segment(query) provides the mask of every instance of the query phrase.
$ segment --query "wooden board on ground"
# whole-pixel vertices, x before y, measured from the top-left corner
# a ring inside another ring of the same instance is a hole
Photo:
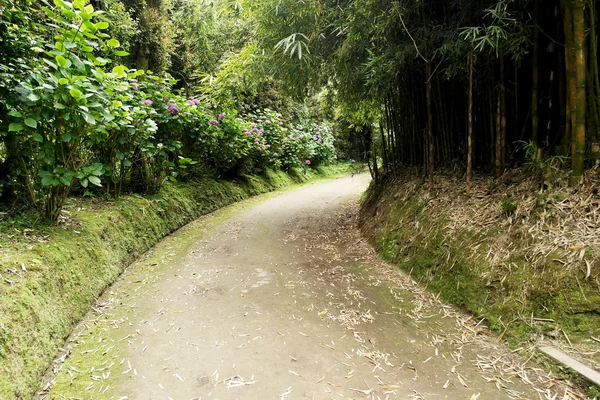
[[[595,384],[600,386],[600,373],[576,360],[572,358],[566,354],[554,348],[547,346],[542,346],[538,349],[543,353],[557,361],[565,365],[574,370],[583,376],[587,379]]]

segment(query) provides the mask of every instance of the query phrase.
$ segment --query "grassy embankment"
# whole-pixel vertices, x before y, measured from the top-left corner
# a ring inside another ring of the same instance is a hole
[[[361,226],[383,258],[399,266],[447,302],[460,306],[479,318],[485,318],[493,331],[515,349],[526,348],[542,340],[549,341],[568,350],[572,343],[577,347],[590,350],[591,363],[600,363],[600,358],[595,350],[600,333],[600,199],[593,185],[578,192],[563,186],[540,189],[540,182],[516,172],[500,181],[480,177],[471,196],[465,196],[462,180],[448,177],[438,177],[433,185],[408,176],[389,178],[370,188],[363,202]]]
[[[100,199],[70,199],[64,213],[66,217],[58,226],[32,226],[30,217],[19,217],[0,222],[0,399],[32,398],[58,349],[93,302],[123,271],[125,267],[167,235],[198,217],[239,200],[294,184],[348,173],[351,168],[347,163],[332,166],[294,170],[289,173],[270,171],[261,176],[246,176],[230,181],[204,179],[194,183],[166,185],[159,195],[146,197],[136,196],[125,196],[114,202],[107,202]]]

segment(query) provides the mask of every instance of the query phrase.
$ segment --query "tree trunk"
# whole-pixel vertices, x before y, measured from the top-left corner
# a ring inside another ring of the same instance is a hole
[[[501,97],[499,91],[497,95],[496,120],[496,141],[495,145],[496,149],[495,156],[495,171],[496,177],[500,177],[502,172],[502,155],[501,142],[502,144],[501,135]]]
[[[539,98],[538,90],[539,84],[539,29],[536,25],[534,32],[533,62],[532,103],[532,142],[539,148],[539,141],[538,137],[539,127],[539,112],[538,110]],[[539,16],[539,0],[535,0],[534,7],[534,20],[537,26]]]
[[[573,4],[573,11],[574,45],[575,52],[576,88],[576,125],[574,131],[572,151],[572,170],[571,185],[576,186],[581,185],[583,178],[584,161],[585,153],[586,109],[586,64],[584,51],[585,43],[585,34],[584,36],[585,24],[584,9],[583,5]]]
[[[564,4],[564,17],[565,39],[565,55],[567,82],[567,127],[563,141],[563,149],[568,149],[573,145],[573,138],[576,127],[577,112],[576,111],[577,104],[576,91],[576,68],[574,44],[573,12],[570,4]],[[570,152],[567,150],[565,154]]]
[[[501,114],[500,125],[500,135],[501,143],[500,141],[501,161],[501,167],[503,170],[506,160],[506,149],[507,115],[506,92],[505,77],[505,73],[504,50],[502,44],[499,49],[500,67],[500,78],[501,82],[500,89]]]
[[[470,59],[469,86],[468,114],[468,145],[467,168],[467,184],[466,193],[470,194],[471,190],[473,173],[473,90],[474,60],[474,56],[471,52]]]
[[[434,163],[434,150],[433,127],[432,97],[431,70],[430,62],[427,62],[426,67],[426,76],[427,80],[426,85],[427,109],[427,139],[428,149],[426,150],[428,155],[427,160],[427,170],[430,183],[433,181]]]

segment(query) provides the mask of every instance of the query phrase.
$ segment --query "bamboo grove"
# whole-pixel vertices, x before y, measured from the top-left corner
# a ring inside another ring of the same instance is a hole
[[[411,0],[315,1],[302,3],[283,0],[274,2],[265,9],[264,26],[273,45],[276,38],[287,37],[279,45],[291,60],[282,62],[292,79],[305,88],[309,82],[330,86],[338,101],[338,118],[362,136],[374,176],[408,167],[416,167],[430,177],[436,168],[459,167],[466,172],[468,191],[474,169],[502,175],[507,168],[523,162],[561,164],[572,169],[572,185],[582,184],[585,166],[591,166],[599,155],[598,134],[600,127],[600,82],[598,66],[598,2],[594,0]],[[304,48],[304,57],[297,53]]]

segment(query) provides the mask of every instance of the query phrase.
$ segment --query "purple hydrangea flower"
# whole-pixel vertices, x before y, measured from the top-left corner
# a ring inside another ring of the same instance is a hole
[[[220,113],[219,115],[218,113],[218,119],[221,120],[225,118],[225,114],[224,113]]]
[[[180,112],[178,105],[174,103],[170,103],[169,105],[168,103],[168,111],[173,115],[178,115]]]
[[[149,106],[153,104],[153,101],[149,99],[145,99],[147,100],[144,100],[143,104]]]
[[[257,138],[255,140],[256,143],[260,142],[260,140],[261,139]]]
[[[311,163],[311,161],[307,159],[305,162],[306,165],[310,165]]]
[[[186,100],[186,103],[192,106],[196,105],[196,104],[195,100],[191,99]]]
[[[353,163],[357,162],[353,159],[350,161]]]
[[[168,103],[170,101],[170,97],[166,97],[162,100],[166,103]]]
[[[298,138],[301,139],[305,136],[302,135],[298,135]]]
[[[279,154],[277,153],[273,153],[273,157],[279,157]]]
[[[248,131],[246,131],[245,134],[247,136],[251,136],[252,134],[252,132]]]
[[[132,87],[133,90],[136,91],[139,89],[138,86],[139,85],[133,84]]]
[[[213,119],[214,120],[210,120],[210,123],[216,126],[220,125],[219,124],[219,123],[218,121]]]

